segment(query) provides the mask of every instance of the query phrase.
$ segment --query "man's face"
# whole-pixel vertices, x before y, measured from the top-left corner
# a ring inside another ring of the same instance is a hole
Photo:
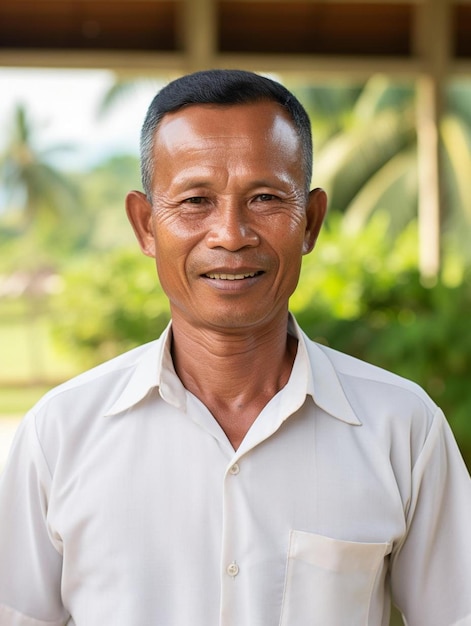
[[[159,126],[155,137],[152,208],[141,193],[131,192],[127,199],[127,210],[144,253],[155,258],[160,281],[170,301],[173,319],[184,321],[195,327],[229,330],[263,326],[286,314],[289,298],[297,285],[302,255],[312,250],[325,210],[325,194],[318,189],[306,197],[300,140],[287,114],[276,103],[262,102],[253,104],[229,106],[193,105],[165,116]]]

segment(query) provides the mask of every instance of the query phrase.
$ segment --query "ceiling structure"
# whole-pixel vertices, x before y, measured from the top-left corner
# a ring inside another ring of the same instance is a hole
[[[252,67],[260,70],[309,73],[340,72],[370,73],[377,70],[412,75],[430,71],[439,54],[450,73],[471,73],[471,0],[303,0],[2,0],[0,4],[0,65],[12,66],[90,67],[107,67],[137,71],[174,71],[179,73],[210,67]]]
[[[215,67],[237,67],[301,77],[305,80],[327,79],[337,76],[365,78],[377,72],[416,80],[418,93],[417,115],[419,162],[420,263],[424,277],[437,275],[440,259],[440,149],[437,131],[442,113],[442,96],[445,82],[455,76],[471,77],[471,0],[271,0],[0,0],[0,66],[29,67],[110,68],[122,73],[175,74]]]

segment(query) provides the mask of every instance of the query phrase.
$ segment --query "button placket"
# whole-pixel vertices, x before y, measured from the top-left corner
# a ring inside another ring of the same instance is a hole
[[[239,573],[239,567],[236,561],[234,560],[230,562],[226,568],[226,572],[230,577],[235,578]],[[233,476],[239,475],[240,470],[240,465],[236,462],[229,468],[228,473]]]
[[[223,529],[221,561],[221,617],[221,626],[238,626],[237,614],[240,609],[241,597],[243,582],[240,574],[244,566],[240,541],[240,516],[244,513],[240,506],[241,492],[245,488],[238,455],[234,455],[226,467],[223,486],[224,491],[223,504]]]

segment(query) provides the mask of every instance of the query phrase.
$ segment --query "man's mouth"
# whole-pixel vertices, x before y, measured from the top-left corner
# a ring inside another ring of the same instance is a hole
[[[214,272],[205,274],[205,276],[211,279],[235,281],[237,280],[241,280],[254,277],[257,275],[261,274],[261,272],[255,272],[235,274]]]

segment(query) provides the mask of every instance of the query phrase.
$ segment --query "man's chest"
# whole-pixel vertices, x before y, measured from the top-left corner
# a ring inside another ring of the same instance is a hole
[[[286,593],[307,588],[322,585],[320,580],[331,580],[335,590],[346,594],[356,576],[371,591],[371,576],[379,570],[393,540],[402,532],[403,516],[393,473],[385,467],[373,469],[378,463],[348,437],[329,435],[312,412],[302,410],[255,447],[244,446],[236,453],[213,434],[178,414],[162,420],[147,420],[131,429],[117,427],[78,464],[80,471],[58,474],[49,509],[51,531],[61,538],[64,559],[63,582],[64,602],[78,624],[118,623],[117,616],[138,615],[142,610],[164,623],[198,623],[196,615],[206,616],[207,624],[233,624],[220,616],[245,614],[250,624],[276,624],[283,612],[289,616],[299,602],[288,602]],[[91,617],[86,606],[100,606]],[[362,589],[351,592],[361,597]]]

